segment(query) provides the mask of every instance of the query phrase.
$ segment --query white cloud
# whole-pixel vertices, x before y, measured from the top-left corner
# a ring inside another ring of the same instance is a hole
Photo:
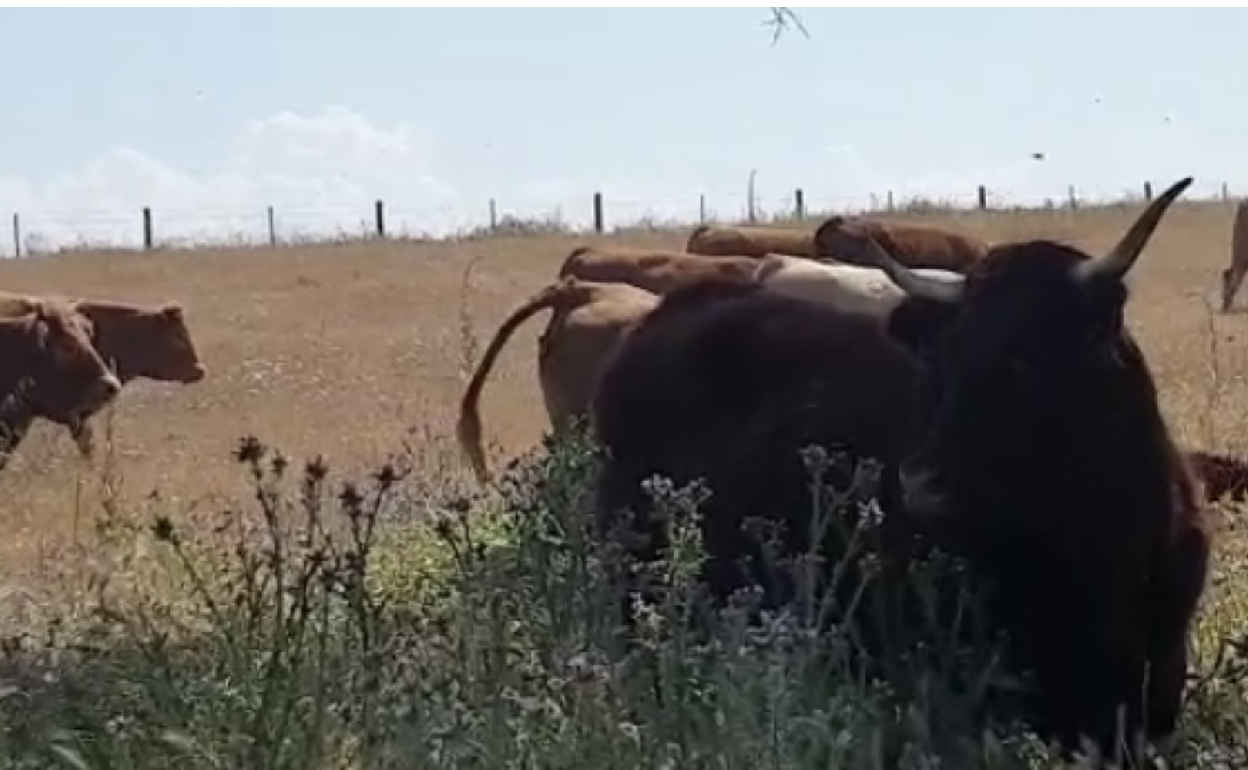
[[[278,232],[330,232],[359,229],[364,221],[371,222],[374,200],[387,201],[387,229],[437,231],[462,225],[454,214],[461,209],[456,191],[436,175],[431,144],[412,126],[378,127],[364,116],[341,107],[331,107],[314,116],[285,112],[246,124],[232,142],[231,151],[217,169],[199,174],[189,174],[134,148],[115,147],[76,170],[38,183],[0,176],[0,211],[19,211],[24,242],[43,249],[80,240],[135,245],[141,242],[140,210],[151,206],[157,238],[226,238],[232,233],[262,241],[267,235],[266,207],[274,206]],[[9,244],[0,253],[13,252]]]

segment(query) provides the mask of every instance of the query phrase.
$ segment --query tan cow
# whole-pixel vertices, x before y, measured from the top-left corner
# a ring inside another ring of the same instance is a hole
[[[631,326],[659,303],[658,295],[627,284],[592,282],[566,276],[557,283],[545,287],[505,319],[487,348],[462,398],[457,426],[458,441],[478,480],[485,484],[490,477],[483,446],[483,430],[479,412],[479,399],[491,369],[510,337],[525,321],[543,310],[551,309],[552,315],[538,343],[538,370],[545,407],[555,435],[566,433],[577,417],[586,416],[601,367]]]
[[[572,277],[597,283],[624,283],[661,296],[681,285],[709,278],[749,281],[758,264],[756,258],[748,256],[730,255],[712,257],[675,251],[614,246],[608,247],[581,246],[573,250],[565,260],[558,273],[558,278]]]
[[[192,385],[203,379],[206,373],[190,334],[182,308],[175,304],[146,307],[134,304],[84,298],[55,296],[46,299],[63,304],[89,321],[92,329],[91,340],[95,350],[116,375],[122,385],[139,378]],[[87,413],[65,424],[83,456],[92,456],[94,449],[94,431],[89,422],[94,413]],[[27,312],[41,298],[0,291],[0,318]]]
[[[1234,298],[1248,272],[1248,198],[1237,203],[1233,219],[1230,246],[1230,266],[1221,272],[1221,311],[1226,314],[1231,310]]]
[[[692,231],[685,249],[690,253],[708,256],[742,256],[761,257],[770,253],[801,257],[815,257],[813,231],[808,228],[773,226],[736,226],[700,225]]]
[[[899,263],[911,268],[933,268],[963,273],[987,253],[988,244],[972,236],[933,226],[883,222],[862,216],[846,217],[837,215],[825,220],[815,231],[814,238],[817,255],[831,257],[845,263],[867,267],[875,266],[866,255],[869,236],[886,249]]]

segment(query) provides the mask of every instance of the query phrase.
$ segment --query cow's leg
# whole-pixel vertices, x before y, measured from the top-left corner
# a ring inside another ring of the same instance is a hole
[[[1151,668],[1147,693],[1148,700],[1146,714],[1148,736],[1154,740],[1166,737],[1176,729],[1189,667],[1187,648],[1190,626],[1206,583],[1210,559],[1210,545],[1207,533],[1202,528],[1194,526],[1180,536],[1147,597],[1146,607],[1150,610],[1149,625]]]
[[[0,470],[7,466],[7,462],[13,453],[28,433],[34,418],[17,418],[12,420],[10,425],[0,425]]]
[[[93,428],[87,419],[76,419],[67,426],[71,436],[78,448],[82,457],[89,459],[94,455],[94,432]]]
[[[1244,267],[1234,266],[1221,271],[1221,310],[1224,314],[1230,311],[1235,297],[1248,271]]]

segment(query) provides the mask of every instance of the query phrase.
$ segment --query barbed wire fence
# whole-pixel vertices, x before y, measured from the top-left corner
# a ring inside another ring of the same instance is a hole
[[[417,208],[381,200],[358,207],[257,207],[253,209],[214,210],[142,207],[129,216],[114,211],[16,212],[12,215],[12,236],[0,256],[29,257],[69,250],[149,250],[196,247],[258,247],[369,239],[460,240],[510,234],[574,233],[601,234],[622,230],[676,227],[697,223],[736,222],[754,223],[799,222],[837,214],[874,214],[1041,209],[1074,211],[1085,207],[1137,203],[1152,198],[1152,184],[1144,181],[1137,191],[1110,197],[1081,195],[1072,184],[1062,199],[1026,200],[981,185],[961,196],[902,197],[891,192],[854,199],[823,195],[812,201],[801,187],[784,196],[759,196],[752,190],[744,196],[692,196],[686,200],[648,201],[613,198],[602,192],[592,193],[584,206],[573,211],[557,206],[535,211],[512,210],[492,198],[478,215],[446,206]],[[1231,191],[1225,183],[1210,199],[1230,201]]]

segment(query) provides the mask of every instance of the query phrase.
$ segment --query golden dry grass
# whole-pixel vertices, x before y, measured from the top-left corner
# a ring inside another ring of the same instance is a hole
[[[210,377],[197,386],[182,387],[140,382],[129,385],[112,417],[114,461],[81,462],[64,431],[41,424],[0,478],[5,533],[0,555],[10,567],[63,541],[97,504],[103,465],[116,469],[114,482],[127,509],[141,511],[154,491],[177,506],[216,505],[244,493],[244,481],[229,455],[238,438],[251,433],[301,458],[323,452],[340,471],[361,469],[399,449],[413,427],[418,445],[458,468],[448,442],[467,358],[460,326],[465,310],[479,347],[484,345],[505,313],[552,278],[567,250],[589,238],[525,236],[449,244],[385,243],[103,255],[81,253],[0,264],[0,286],[7,290],[68,293],[143,302],[172,300],[183,304]],[[1232,206],[1209,203],[1175,207],[1134,276],[1131,320],[1158,374],[1168,414],[1184,442],[1248,450],[1243,404],[1248,400],[1248,318],[1215,315],[1217,274],[1227,261]],[[533,342],[544,321],[538,320],[518,334],[500,361],[482,399],[487,435],[513,454],[533,444],[546,425],[536,380]],[[1075,212],[910,214],[908,218],[946,222],[992,239],[1053,236],[1093,249],[1108,247],[1140,209],[1137,205]],[[687,229],[616,236],[613,240],[681,248]],[[467,293],[462,293],[465,269],[475,256]]]

